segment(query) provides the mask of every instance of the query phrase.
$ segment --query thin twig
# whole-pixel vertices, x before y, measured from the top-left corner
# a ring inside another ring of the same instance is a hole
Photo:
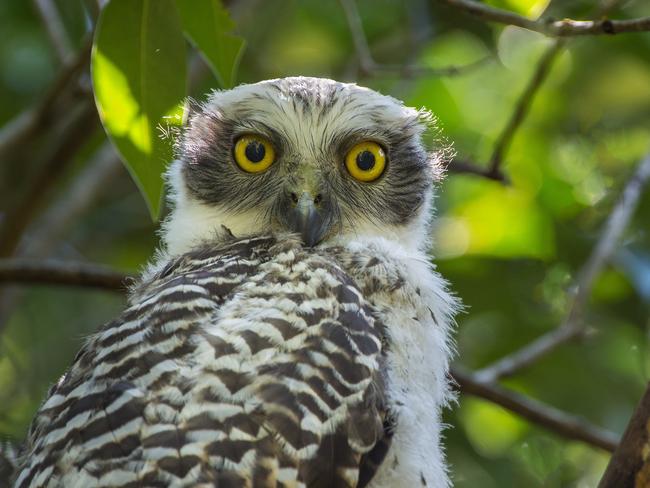
[[[579,274],[576,297],[570,315],[570,320],[576,320],[581,312],[591,292],[594,280],[600,273],[614,252],[622,234],[629,222],[637,206],[640,197],[646,185],[650,179],[650,152],[642,160],[634,173],[627,183],[619,199],[606,222],[603,232],[592,253]]]
[[[455,158],[450,162],[446,168],[448,172],[458,174],[471,174],[498,181],[505,184],[509,184],[509,181],[505,174],[498,168],[493,170],[479,166],[477,164],[467,161]]]
[[[615,434],[591,424],[583,418],[573,415],[496,384],[482,381],[474,374],[454,368],[452,372],[453,378],[459,385],[462,392],[482,398],[509,410],[527,419],[531,422],[546,428],[566,438],[582,441],[611,452],[615,450],[618,444],[618,438]]]
[[[54,80],[49,86],[43,98],[33,106],[18,115],[0,129],[0,160],[4,160],[9,154],[14,155],[17,147],[31,144],[37,132],[48,129],[49,122],[56,119],[54,112],[55,105],[62,98],[62,94],[69,88],[88,64],[92,38],[89,35],[83,46],[75,57],[63,66]]]
[[[597,488],[610,488],[640,486],[647,486],[650,463],[647,453],[650,448],[650,433],[648,427],[648,423],[650,419],[650,382],[644,394],[636,408],[621,439],[619,446],[614,453]],[[642,477],[637,476],[642,472],[646,475]]]
[[[432,76],[441,77],[457,76],[473,70],[494,59],[494,56],[486,56],[465,65],[454,65],[437,68],[418,65],[389,65],[377,63],[372,56],[366,36],[364,32],[361,18],[354,0],[339,0],[345,15],[359,62],[359,67],[362,74],[367,76],[400,77]]]
[[[15,253],[16,257],[28,257],[32,259],[42,258],[49,255],[54,245],[59,242],[66,230],[76,221],[103,195],[111,188],[111,183],[119,173],[124,169],[111,143],[107,141],[101,147],[85,165],[83,170],[78,174],[71,184],[61,191],[61,195],[42,216],[35,220],[23,234],[20,244]],[[0,287],[0,335],[8,323],[14,309],[20,304],[24,289],[10,286]]]
[[[394,77],[424,77],[428,76],[435,77],[449,77],[461,75],[474,70],[479,67],[494,60],[492,54],[463,65],[450,65],[437,68],[428,66],[414,65],[400,65],[376,64],[362,66],[363,75],[371,76]]]
[[[496,172],[502,162],[503,156],[527,114],[532,104],[535,95],[545,80],[549,73],[554,60],[564,45],[564,40],[558,38],[542,55],[532,76],[517,102],[514,110],[508,122],[504,128],[495,145],[489,164],[491,172]]]
[[[66,32],[64,25],[55,4],[52,0],[33,0],[34,5],[49,39],[60,62],[65,63],[69,58],[71,54],[71,44]]]
[[[500,167],[503,161],[503,157],[511,143],[517,131],[521,126],[531,106],[537,92],[547,77],[554,61],[559,53],[566,43],[566,39],[556,39],[540,58],[531,78],[516,103],[514,110],[496,142],[489,163],[489,169],[476,171],[477,167],[460,165],[461,172],[471,173],[493,179],[503,177]],[[602,4],[596,11],[597,15],[606,15],[609,11],[617,6],[620,0],[609,0]],[[503,11],[509,15],[517,16],[511,12]]]
[[[10,256],[20,241],[23,232],[35,216],[37,211],[48,196],[53,183],[63,171],[72,161],[72,157],[81,147],[97,127],[98,123],[96,112],[94,105],[90,100],[86,100],[71,108],[69,118],[63,121],[53,148],[48,149],[48,153],[36,177],[19,203],[5,215],[0,230],[0,257]]]
[[[0,282],[48,285],[61,285],[87,287],[91,287],[120,292],[124,292],[126,288],[125,282],[131,278],[129,275],[115,271],[100,265],[56,260],[33,260],[19,258],[21,259],[0,259]]]
[[[611,257],[636,208],[644,187],[650,179],[650,153],[640,163],[636,171],[629,180],[603,228],[602,234],[588,259],[578,274],[569,311],[565,320],[559,327],[547,333],[515,352],[506,356],[476,373],[481,380],[487,382],[511,375],[533,363],[559,346],[583,334],[586,330],[583,320],[584,309],[591,292],[595,280]]]
[[[49,254],[53,245],[59,241],[68,228],[80,218],[97,200],[109,190],[112,182],[124,169],[114,147],[110,141],[106,141],[93,155],[69,186],[62,190],[60,196],[27,230],[22,237],[20,246],[17,250],[18,256],[41,257]]]
[[[579,21],[581,20],[565,19],[556,21],[549,19],[532,20],[510,11],[497,8],[471,0],[436,0],[460,9],[477,17],[487,21],[516,26],[541,33],[548,36],[557,37],[588,35],[614,34],[630,32],[639,32],[650,31],[650,17],[624,20],[614,20],[606,19]]]
[[[517,101],[514,109],[507,123],[496,141],[488,166],[489,168],[484,170],[479,167],[465,164],[456,164],[456,168],[450,167],[451,172],[457,169],[461,172],[479,175],[491,179],[502,181],[506,179],[500,168],[504,155],[511,143],[517,131],[521,126],[531,106],[535,96],[545,80],[556,57],[564,45],[564,40],[558,39],[550,46],[540,58],[531,78]]]
[[[376,64],[372,56],[363,28],[362,21],[354,0],[338,0],[344,11],[353,42],[359,61],[362,71],[370,68]]]

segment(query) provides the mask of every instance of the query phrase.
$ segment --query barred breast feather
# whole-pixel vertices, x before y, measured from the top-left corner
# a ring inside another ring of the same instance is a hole
[[[206,244],[186,254],[174,257],[135,287],[127,310],[89,339],[66,374],[52,388],[32,425],[16,482],[16,487],[131,487],[142,486],[295,487],[350,487],[367,485],[388,450],[392,426],[385,402],[383,326],[380,315],[336,259],[336,251],[304,250],[296,239],[267,236]]]

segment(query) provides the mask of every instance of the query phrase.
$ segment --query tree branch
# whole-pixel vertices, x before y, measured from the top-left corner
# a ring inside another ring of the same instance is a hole
[[[473,395],[485,399],[517,414],[536,424],[546,428],[566,438],[582,441],[611,452],[615,450],[618,444],[618,439],[615,434],[591,424],[583,418],[575,416],[513,391],[492,383],[483,381],[474,374],[458,369],[453,369],[451,374],[463,393]]]
[[[448,77],[461,75],[474,70],[479,67],[493,60],[493,56],[489,55],[467,64],[463,65],[453,65],[436,68],[427,66],[413,65],[391,65],[374,63],[369,65],[361,65],[362,73],[368,76],[395,77],[405,77],[409,78],[416,77],[424,77],[428,76],[435,77]]]
[[[83,47],[72,60],[64,64],[56,77],[47,90],[43,98],[35,105],[15,117],[0,129],[0,160],[4,160],[9,154],[13,154],[18,146],[33,143],[33,139],[37,132],[47,129],[51,120],[55,120],[54,109],[63,94],[87,65],[89,58],[92,36],[88,36]]]
[[[516,26],[541,33],[548,36],[557,37],[588,35],[616,34],[630,32],[639,32],[650,31],[650,17],[624,20],[615,20],[605,19],[584,21],[569,19],[554,21],[550,19],[532,20],[510,11],[497,8],[471,0],[436,0],[440,2],[445,3],[487,21]]]
[[[345,15],[359,62],[359,67],[362,74],[369,76],[382,76],[387,77],[394,76],[401,77],[434,76],[440,77],[460,75],[473,70],[492,60],[494,56],[487,56],[465,65],[455,65],[437,68],[415,65],[386,65],[377,63],[372,56],[364,31],[361,18],[354,0],[339,0]]]
[[[540,59],[534,72],[526,87],[516,103],[515,108],[508,122],[504,128],[495,145],[490,161],[490,173],[497,172],[502,162],[503,156],[527,114],[532,104],[535,95],[547,77],[554,60],[564,45],[564,40],[559,39],[554,42],[545,52]]]
[[[650,433],[649,429],[650,411],[650,384],[648,384],[645,393],[637,406],[625,431],[618,447],[612,456],[604,474],[597,488],[638,487],[647,486],[650,482],[650,463],[646,453],[650,451]]]
[[[507,182],[507,178],[500,170],[504,155],[529,111],[535,96],[550,72],[552,65],[558,54],[566,43],[566,39],[557,39],[545,52],[540,58],[536,68],[532,76],[518,100],[510,118],[496,141],[489,163],[489,169],[485,170],[475,165],[463,162],[453,163],[448,167],[451,172],[467,173]],[[619,0],[608,0],[598,10],[598,15],[604,15],[616,6]],[[518,15],[507,11],[501,11],[507,16],[519,17]],[[489,10],[499,10],[479,3],[479,8],[485,7]],[[475,2],[462,0],[461,3],[467,3],[473,6]],[[528,22],[534,22],[527,19],[521,18]]]
[[[569,311],[565,320],[561,325],[515,352],[497,361],[493,364],[477,372],[477,376],[484,382],[493,381],[502,377],[509,376],[533,363],[559,346],[581,335],[586,331],[583,320],[584,310],[595,280],[611,257],[637,205],[642,192],[650,177],[650,152],[640,163],[637,169],[626,185],[619,199],[607,220],[600,237],[590,256],[578,274]]]
[[[547,428],[567,438],[579,440],[613,452],[617,445],[617,439],[614,434],[596,427],[579,417],[571,415],[515,392],[493,384],[483,382],[473,374],[455,368],[451,374],[464,393],[480,397],[499,405],[518,414],[532,422]],[[49,284],[90,287],[122,292],[125,290],[125,283],[131,276],[92,264],[54,260],[46,260],[38,261],[22,259],[0,260],[0,282],[11,282],[35,284]]]
[[[64,63],[68,60],[71,53],[71,45],[61,18],[55,4],[50,0],[33,0],[33,3],[39,16],[56,54],[60,62]]]
[[[471,174],[498,181],[505,184],[509,184],[509,181],[505,174],[502,173],[499,168],[494,169],[484,168],[468,161],[455,158],[448,164],[446,168],[450,173],[461,174]]]
[[[76,286],[97,288],[120,292],[124,292],[126,288],[125,282],[131,278],[129,275],[115,271],[99,265],[57,260],[4,259],[0,259],[0,282],[8,282],[30,284]]]
[[[63,122],[53,148],[49,149],[44,161],[34,181],[18,205],[6,214],[0,228],[0,257],[11,255],[18,244],[23,233],[48,195],[53,182],[72,161],[72,157],[86,141],[96,128],[98,121],[94,104],[88,99],[76,106],[71,108],[69,117]]]
[[[21,238],[19,247],[15,250],[16,257],[42,258],[50,254],[52,248],[61,238],[63,233],[93,205],[110,187],[111,183],[123,168],[112,144],[107,140],[85,165],[83,170],[78,174],[71,184],[61,191],[61,195],[50,208],[31,224],[23,234]],[[12,312],[19,304],[24,290],[15,287],[7,286],[0,289],[0,334],[7,324]]]
[[[107,140],[92,156],[68,187],[61,191],[61,195],[30,227],[23,235],[17,254],[21,256],[40,257],[48,255],[53,245],[61,239],[63,233],[91,207],[101,195],[105,194],[112,182],[124,170],[122,164],[111,142]]]
[[[532,104],[535,95],[547,77],[554,60],[564,45],[564,40],[558,39],[551,45],[541,57],[533,74],[526,87],[516,103],[514,110],[502,132],[496,141],[490,161],[488,170],[464,161],[452,161],[448,168],[450,172],[472,174],[507,183],[507,178],[500,169],[503,158],[506,151],[525,118]]]

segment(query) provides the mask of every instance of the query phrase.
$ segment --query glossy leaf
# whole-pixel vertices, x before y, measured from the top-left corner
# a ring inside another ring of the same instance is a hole
[[[228,13],[219,0],[174,0],[180,14],[185,33],[192,43],[199,49],[222,87],[227,88],[234,86],[239,61],[245,45],[244,39],[231,33],[235,26]]]
[[[502,9],[513,11],[521,15],[534,19],[539,18],[550,4],[550,0],[488,0],[486,3]]]
[[[178,15],[173,0],[112,0],[103,10],[99,20],[92,52],[92,77],[97,107],[104,127],[145,198],[152,217],[156,221],[160,212],[163,183],[162,175],[166,165],[174,157],[170,137],[161,137],[171,125],[179,124],[181,120],[180,102],[186,95],[186,48]]]

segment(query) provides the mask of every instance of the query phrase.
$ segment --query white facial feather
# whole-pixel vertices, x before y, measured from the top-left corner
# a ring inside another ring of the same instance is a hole
[[[301,159],[299,171],[309,171],[308,167],[321,157],[317,152],[327,145],[334,135],[357,131],[377,125],[376,117],[381,116],[381,127],[400,131],[406,119],[421,120],[427,117],[395,99],[353,84],[344,84],[329,80],[317,80],[306,78],[295,78],[296,83],[316,81],[326,87],[334,83],[341,91],[327,111],[304,111],[296,100],[273,87],[274,80],[238,87],[232,90],[214,92],[203,107],[204,113],[219,112],[220,117],[236,118],[238,108],[245,102],[247,111],[254,114],[256,122],[277,129],[290,138],[290,144]],[[264,232],[285,230],[271,227],[263,208],[234,211],[201,201],[188,191],[181,162],[176,161],[167,172],[167,180],[171,190],[169,198],[173,211],[163,226],[162,234],[167,251],[173,255],[185,252],[204,241],[211,239],[225,226],[237,237]],[[328,245],[334,241],[343,242],[362,237],[383,237],[396,242],[407,248],[424,250],[429,247],[429,228],[432,194],[428,192],[416,216],[403,224],[395,225],[364,218],[362,207],[352,223],[343,221],[339,232],[320,245]],[[411,137],[419,139],[425,126],[419,123],[409,128]],[[247,120],[238,120],[242,126],[246,128]],[[433,181],[436,168],[432,168],[430,177]],[[438,164],[438,160],[433,160],[432,165]],[[208,151],[207,147],[197,149]]]

